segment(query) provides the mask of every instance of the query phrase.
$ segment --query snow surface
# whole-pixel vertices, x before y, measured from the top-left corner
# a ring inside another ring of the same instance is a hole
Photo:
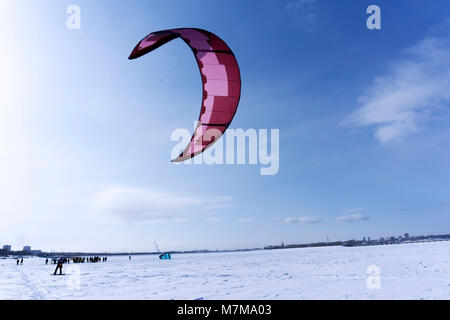
[[[131,261],[127,256],[109,257],[107,263],[64,265],[65,276],[50,276],[56,266],[44,264],[44,259],[37,258],[25,259],[22,266],[17,266],[14,259],[0,259],[0,299],[207,299],[450,299],[450,241],[364,247],[331,247],[224,253],[172,254],[172,260],[159,260],[157,256],[133,256]],[[367,268],[373,264],[380,268],[380,289],[368,289],[367,284],[368,277]]]

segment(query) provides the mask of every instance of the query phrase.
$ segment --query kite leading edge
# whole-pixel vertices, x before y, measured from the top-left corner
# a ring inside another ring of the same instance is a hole
[[[151,33],[138,43],[130,55],[129,60],[138,58],[177,38],[184,40],[194,53],[201,75],[203,86],[203,93],[201,109],[198,123],[190,142],[183,152],[172,162],[181,162],[194,157],[204,151],[222,136],[230,124],[237,110],[240,98],[241,86],[240,70],[236,59],[233,53],[226,43],[213,33],[205,30],[194,28],[182,28],[159,31]]]

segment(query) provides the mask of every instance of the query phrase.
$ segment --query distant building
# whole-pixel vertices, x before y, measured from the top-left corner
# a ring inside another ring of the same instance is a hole
[[[41,254],[43,252],[40,250],[32,250],[29,252],[33,255],[37,256]]]
[[[404,235],[404,239],[407,240],[409,240],[410,237],[408,233],[405,233]]]
[[[23,252],[26,253],[31,253],[31,246],[24,246],[23,248]]]
[[[3,252],[6,253],[10,252],[11,250],[11,245],[3,245]]]

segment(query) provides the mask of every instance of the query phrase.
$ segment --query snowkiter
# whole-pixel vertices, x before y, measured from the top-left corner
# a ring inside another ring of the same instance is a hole
[[[63,260],[64,259],[60,258],[57,263],[56,270],[55,268],[54,275],[56,275],[59,268],[60,273],[59,273],[61,276],[62,272],[63,264]]]

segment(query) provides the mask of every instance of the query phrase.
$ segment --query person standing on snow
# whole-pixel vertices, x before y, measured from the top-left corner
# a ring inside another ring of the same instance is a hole
[[[59,268],[60,273],[58,274],[62,275],[63,261],[62,257],[61,259],[60,257],[59,260],[58,260],[56,268],[54,272],[54,275],[56,275]]]

